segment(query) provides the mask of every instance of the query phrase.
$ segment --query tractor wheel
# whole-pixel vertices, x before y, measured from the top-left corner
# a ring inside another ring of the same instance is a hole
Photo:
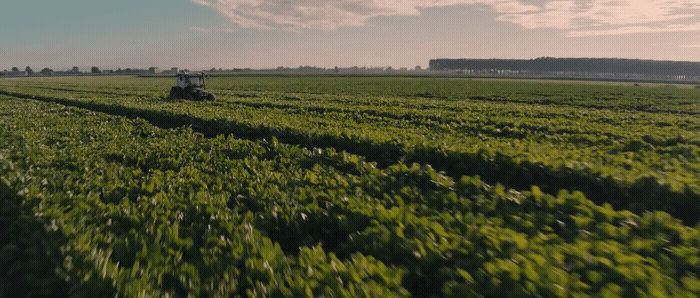
[[[179,87],[176,86],[171,88],[169,96],[169,99],[181,99],[183,98],[182,89]]]
[[[201,90],[197,89],[195,91],[194,89],[192,96],[192,100],[199,101],[204,101],[205,97],[204,93]]]
[[[192,88],[188,88],[190,87],[184,89],[183,95],[182,99],[183,98],[187,100],[192,100],[195,95],[192,89]]]
[[[215,95],[211,93],[207,93],[206,98],[206,100],[210,101],[214,101],[216,100],[216,96]]]

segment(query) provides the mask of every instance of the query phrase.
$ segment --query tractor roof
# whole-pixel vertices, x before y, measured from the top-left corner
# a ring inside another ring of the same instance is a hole
[[[178,77],[182,76],[187,77],[203,77],[204,75],[204,73],[189,74],[190,73],[185,72],[181,72],[176,75]]]

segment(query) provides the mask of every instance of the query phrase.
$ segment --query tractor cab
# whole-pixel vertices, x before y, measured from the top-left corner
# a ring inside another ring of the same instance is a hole
[[[176,78],[177,82],[177,86],[184,89],[191,86],[192,87],[204,87],[205,82],[204,76],[203,74],[197,75],[191,75],[185,72],[182,72],[177,74]]]

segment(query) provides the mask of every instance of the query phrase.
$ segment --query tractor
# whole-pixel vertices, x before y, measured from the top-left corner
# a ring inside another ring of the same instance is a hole
[[[196,75],[191,75],[184,71],[176,74],[176,79],[177,85],[171,88],[169,96],[170,99],[181,99],[201,101],[212,101],[216,100],[216,96],[206,90],[205,77],[204,72]]]

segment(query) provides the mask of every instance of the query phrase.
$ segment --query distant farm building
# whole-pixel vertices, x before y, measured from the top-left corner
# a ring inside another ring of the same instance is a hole
[[[29,76],[29,72],[25,71],[6,71],[8,72],[4,72],[0,73],[1,74],[4,76],[13,77],[22,77]]]

